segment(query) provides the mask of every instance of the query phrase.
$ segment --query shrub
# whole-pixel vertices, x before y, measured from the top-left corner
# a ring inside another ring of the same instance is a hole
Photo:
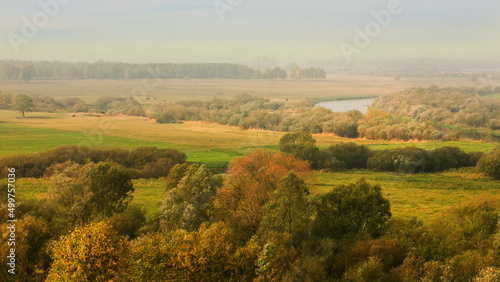
[[[479,173],[483,173],[487,175],[496,179],[500,180],[500,147],[497,147],[495,150],[490,153],[483,156],[481,158],[478,162],[476,168]]]

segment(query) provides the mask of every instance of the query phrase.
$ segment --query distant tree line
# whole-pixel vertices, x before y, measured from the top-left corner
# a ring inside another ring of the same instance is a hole
[[[25,112],[47,112],[51,113],[60,111],[65,112],[71,112],[75,113],[80,112],[85,112],[105,114],[109,114],[113,111],[113,114],[122,114],[132,116],[139,116],[146,115],[142,105],[135,98],[131,97],[126,98],[122,97],[102,96],[95,102],[90,104],[85,102],[79,98],[75,97],[69,97],[59,100],[57,100],[49,96],[30,96],[22,94],[13,95],[9,93],[2,93],[0,90],[0,109],[13,110],[18,110],[25,118]]]
[[[147,78],[158,79],[187,78],[200,78],[211,79],[215,78],[224,79],[276,79],[285,80],[288,76],[287,71],[277,67],[272,69],[256,70],[246,66],[237,64],[213,63],[182,63],[178,64],[170,63],[133,64],[120,62],[105,62],[101,60],[92,63],[84,62],[33,61],[22,61],[4,60],[0,62],[0,78],[4,80],[11,81],[28,82],[32,80],[63,79],[142,79]],[[313,78],[322,79],[326,78],[326,73],[322,68],[312,68],[305,71],[306,78]],[[292,77],[295,79],[296,71]]]

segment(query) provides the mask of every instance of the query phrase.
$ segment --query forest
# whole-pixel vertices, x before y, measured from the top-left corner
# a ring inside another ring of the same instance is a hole
[[[500,147],[487,154],[466,153],[455,147],[445,147],[431,151],[408,147],[400,149],[374,151],[354,143],[339,143],[325,149],[317,148],[310,132],[287,133],[280,139],[280,152],[256,150],[233,160],[225,174],[216,174],[204,165],[186,162],[185,154],[176,150],[147,147],[130,150],[104,150],[67,146],[33,155],[16,156],[2,159],[0,165],[5,173],[49,178],[52,183],[45,197],[16,203],[16,216],[18,279],[25,281],[167,281],[333,281],[342,280],[367,281],[470,281],[500,277],[499,220],[500,196],[486,195],[472,199],[451,209],[436,221],[425,225],[417,220],[392,219],[390,201],[381,194],[381,185],[370,183],[361,178],[327,192],[311,195],[315,176],[313,169],[330,169],[337,170],[359,168],[416,173],[475,165],[479,175],[500,179]],[[164,196],[154,215],[147,220],[143,208],[130,204],[134,187],[131,181],[134,177],[162,177],[164,181]],[[2,197],[0,215],[4,222],[9,217],[7,197]],[[0,251],[5,257],[9,254],[8,244],[1,244]],[[2,279],[8,282],[7,265],[3,265]],[[8,190],[4,181],[0,190],[5,194]],[[4,228],[4,238],[9,230]]]

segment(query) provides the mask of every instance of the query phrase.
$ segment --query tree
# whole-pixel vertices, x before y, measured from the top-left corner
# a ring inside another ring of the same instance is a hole
[[[488,154],[485,154],[479,161],[476,167],[478,172],[483,173],[498,180],[500,180],[500,147],[497,147],[495,150]]]
[[[273,76],[272,71],[268,68],[262,73],[262,77],[263,79],[267,79],[269,80],[273,78]]]
[[[345,167],[348,169],[359,168],[366,168],[368,159],[372,154],[369,148],[363,145],[357,145],[355,142],[343,143],[344,142],[333,145],[328,149],[332,156],[333,157],[342,162],[345,163]]]
[[[61,238],[53,247],[52,252],[53,263],[46,281],[105,281],[114,280],[121,272],[125,271],[128,264],[128,253],[129,247],[124,237],[119,236],[109,225],[103,222],[99,222],[83,227],[78,227],[71,233]]]
[[[27,83],[28,82],[32,80],[35,76],[36,75],[35,70],[33,65],[26,65],[21,68],[20,76],[20,80],[21,80]]]
[[[307,161],[311,163],[314,159],[315,153],[319,150],[315,145],[316,141],[309,132],[295,132],[293,133],[288,133],[282,136],[279,141],[280,151],[286,154],[293,154],[303,160]]]
[[[3,75],[4,79],[9,80],[17,80],[20,73],[20,71],[19,67],[11,65],[12,64],[6,64],[4,68],[4,73]]]
[[[131,200],[134,189],[128,172],[106,163],[97,164],[91,163],[84,166],[74,165],[69,167],[62,172],[53,176],[53,184],[48,193],[48,198],[61,208],[62,213],[61,215],[69,218],[74,224],[78,221],[84,224],[97,217],[109,217],[124,211]]]
[[[218,176],[214,176],[204,165],[200,166],[195,164],[188,167],[184,170],[183,176],[174,187],[167,191],[162,202],[160,209],[160,224],[163,229],[172,231],[179,229],[184,229],[190,231],[197,230],[202,223],[206,222],[210,219],[213,208],[212,204],[217,190],[222,184],[222,178]],[[176,169],[173,174],[178,174]]]
[[[264,212],[264,207],[270,199],[273,192],[279,187],[282,178],[286,176],[289,171],[294,171],[299,177],[308,178],[311,172],[307,163],[298,159],[294,156],[286,156],[280,153],[270,154],[260,150],[256,150],[243,158],[237,158],[232,161],[229,169],[226,175],[226,180],[223,186],[218,191],[215,199],[216,213],[217,219],[229,223],[232,228],[239,237],[244,240],[251,238],[257,231]]]
[[[95,168],[95,164],[93,163],[84,166],[73,164],[51,177],[52,184],[47,193],[47,199],[53,203],[58,207],[59,213],[53,215],[55,219],[59,218],[70,223],[75,224],[77,221],[84,222],[90,217],[92,212],[90,202],[93,196],[90,190],[89,180],[90,180],[88,176],[91,170]]]
[[[29,96],[22,94],[17,94],[14,99],[14,103],[13,107],[14,109],[19,111],[22,113],[22,117],[25,118],[25,111],[30,111],[32,110],[34,106],[33,101]]]
[[[314,67],[310,67],[310,68],[304,70],[303,73],[305,78],[307,79],[311,79],[311,80],[315,78],[316,76],[316,69]]]
[[[339,186],[327,194],[317,196],[314,200],[314,204],[316,211],[316,216],[314,221],[313,232],[321,238],[331,237],[334,238],[341,238],[349,234],[365,233],[375,237],[380,235],[391,215],[389,201],[382,196],[380,185],[371,185],[361,178],[358,182]]]
[[[90,181],[89,185],[92,196],[90,204],[94,214],[108,217],[114,215],[112,214],[123,212],[133,197],[134,188],[130,176],[126,170],[119,169],[115,166],[113,166],[108,163],[101,164],[98,164],[90,173]]]
[[[304,77],[304,73],[303,69],[298,66],[294,66],[291,71],[290,73],[290,77],[291,79],[300,80]]]
[[[15,224],[15,230],[9,229],[11,224],[2,225],[2,236],[5,240],[1,240],[0,251],[0,255],[6,259],[11,254],[11,248],[15,248],[15,281],[43,281],[43,270],[47,270],[50,264],[50,258],[47,254],[46,250],[51,240],[52,235],[47,221],[28,215],[19,220]],[[12,268],[8,266],[9,258],[6,263],[1,267],[0,280],[5,281],[11,281],[13,275],[7,271]],[[8,241],[5,239],[10,238],[11,231],[15,231],[16,241]],[[7,261],[3,258],[2,263]]]
[[[309,195],[309,190],[303,179],[297,176],[294,172],[290,171],[281,181],[280,185],[273,193],[270,200],[266,205],[264,209],[264,216],[260,225],[260,233],[263,234],[267,232],[278,232],[282,233],[287,232],[291,235],[296,246],[304,242],[309,232],[310,214],[309,203],[307,196]]]
[[[283,80],[285,80],[287,77],[287,72],[284,70],[280,69],[279,74],[279,76],[278,77]]]
[[[317,79],[326,79],[326,71],[324,69],[320,68],[316,68],[315,77]]]

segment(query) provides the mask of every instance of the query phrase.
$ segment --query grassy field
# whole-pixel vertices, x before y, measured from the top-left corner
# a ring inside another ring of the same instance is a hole
[[[452,170],[436,173],[416,174],[412,175],[397,173],[377,173],[365,170],[356,170],[339,173],[317,173],[318,182],[315,187],[313,193],[324,193],[329,191],[339,184],[346,184],[365,178],[369,183],[381,185],[382,189],[383,195],[390,200],[393,217],[409,219],[415,217],[425,222],[429,222],[439,217],[452,206],[462,203],[476,196],[483,194],[499,195],[499,182],[491,178],[483,178],[476,174],[474,168],[463,168],[458,170]]]
[[[409,175],[397,173],[377,173],[364,170],[357,170],[335,173],[317,173],[316,178],[311,184],[311,194],[325,193],[339,185],[346,184],[365,178],[369,183],[381,185],[384,196],[390,200],[393,217],[408,219],[415,217],[427,223],[439,217],[451,207],[461,203],[481,194],[499,195],[499,181],[489,178],[483,178],[476,175],[473,168],[465,168],[458,170],[453,170],[437,173]],[[145,209],[149,218],[157,211],[165,190],[165,184],[164,179],[139,179],[133,181],[135,189],[133,203]],[[51,184],[49,179],[42,179],[20,178],[17,182],[18,187],[17,194],[20,199],[26,199],[43,198]]]
[[[113,116],[85,116],[81,118],[62,113],[51,114],[47,113],[29,113],[26,119],[20,120],[14,118],[19,114],[14,111],[1,111],[0,120],[0,157],[18,154],[29,154],[52,149],[60,145],[78,145],[104,149],[115,148],[131,149],[142,146],[155,146],[161,148],[171,148],[180,150],[186,153],[189,161],[211,164],[227,163],[236,156],[243,156],[251,150],[258,148],[264,148],[272,150],[278,150],[279,139],[285,133],[262,130],[242,130],[236,127],[198,122],[188,122],[181,124],[160,124],[143,117]],[[384,149],[407,146],[415,146],[424,148],[429,150],[444,146],[457,146],[468,152],[473,151],[489,152],[495,147],[496,143],[471,141],[447,142],[405,142],[339,138],[334,135],[318,134],[313,136],[317,141],[318,146],[324,147],[339,142],[353,142],[364,144],[373,149]]]
[[[68,97],[78,97],[87,102],[94,102],[101,96],[118,96],[125,97],[134,96],[142,103],[151,103],[153,98],[160,100],[175,101],[193,99],[199,100],[217,96],[222,98],[231,97],[242,92],[257,96],[280,100],[288,99],[293,101],[305,98],[313,98],[325,100],[339,98],[377,96],[391,93],[412,87],[427,87],[432,84],[436,84],[442,87],[464,86],[462,85],[481,87],[482,85],[463,78],[456,78],[443,80],[439,78],[404,78],[399,81],[394,81],[393,77],[342,75],[329,75],[325,81],[298,81],[288,80],[282,81],[250,80],[208,79],[162,79],[158,80],[152,79],[146,81],[142,80],[57,80],[33,81],[29,83],[17,83],[0,81],[0,91],[7,93],[21,93],[29,95],[51,96],[57,99]],[[152,99],[147,101],[146,96]]]

